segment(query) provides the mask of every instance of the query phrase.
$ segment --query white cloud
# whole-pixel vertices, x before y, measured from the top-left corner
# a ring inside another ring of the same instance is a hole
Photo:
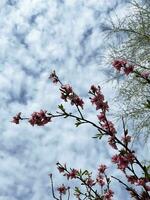
[[[89,127],[83,127],[76,129],[73,125],[73,120],[60,119],[54,121],[45,127],[32,127],[24,121],[18,126],[10,123],[11,117],[21,111],[23,116],[27,116],[34,111],[38,111],[41,109],[56,110],[59,99],[59,90],[57,86],[53,86],[48,79],[49,73],[52,69],[56,69],[62,80],[66,83],[71,83],[77,92],[86,97],[85,101],[88,101],[87,93],[91,84],[99,84],[103,82],[105,76],[101,74],[101,70],[98,58],[103,51],[104,44],[103,35],[98,26],[105,11],[116,3],[113,1],[84,1],[72,0],[60,1],[21,0],[19,1],[14,1],[14,5],[7,5],[5,1],[0,2],[1,11],[0,18],[1,33],[0,44],[1,51],[0,56],[0,87],[1,119],[3,123],[1,127],[1,152],[0,157],[1,163],[0,177],[1,175],[0,195],[0,199],[5,200],[9,199],[20,200],[29,199],[33,200],[50,199],[49,194],[49,182],[47,174],[50,172],[56,172],[55,168],[55,164],[58,160],[69,163],[67,165],[84,168],[88,167],[93,170],[98,165],[100,161],[109,163],[108,156],[112,151],[105,148],[105,142],[98,143],[91,138],[97,131]],[[90,102],[87,105],[88,116],[95,120],[92,112],[94,109],[90,107]],[[108,98],[111,91],[108,86],[104,91]],[[102,12],[99,16],[95,17],[97,10]]]

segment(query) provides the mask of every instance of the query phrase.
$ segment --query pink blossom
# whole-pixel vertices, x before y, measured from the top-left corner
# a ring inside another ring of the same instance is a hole
[[[100,173],[104,173],[107,168],[107,166],[102,164],[101,164],[98,169],[98,170]]]
[[[16,124],[20,124],[19,123],[21,119],[21,112],[20,112],[15,116],[14,116],[12,121],[11,122]]]
[[[57,192],[58,190],[60,194],[64,194],[65,195],[68,188],[65,187],[63,183],[62,186],[58,187],[57,190]]]
[[[117,154],[112,157],[112,162],[116,164],[118,163],[118,159],[119,155],[117,155]]]
[[[118,149],[116,143],[115,138],[116,137],[112,136],[108,138],[108,142],[111,147],[117,150]]]
[[[127,143],[131,142],[131,136],[127,135],[128,136],[122,137],[122,141],[126,144],[129,144]]]
[[[102,128],[107,131],[110,135],[114,135],[116,133],[116,129],[114,128],[114,124],[110,121],[106,121],[103,125],[102,123]]]
[[[71,98],[70,96],[71,103],[72,105],[76,104],[75,105],[79,106],[83,109],[84,102],[79,96],[75,95]]]
[[[95,181],[89,177],[86,181],[86,184],[91,187],[94,185],[95,185]]]
[[[124,68],[127,63],[125,60],[114,60],[112,64],[115,69],[119,71],[120,71],[123,66]]]
[[[58,76],[56,74],[55,70],[50,74],[49,79],[54,83],[58,83],[59,81]]]
[[[124,67],[123,70],[126,75],[128,75],[133,72],[134,68],[134,66],[132,65],[127,66],[129,67]]]
[[[70,172],[66,174],[68,180],[69,179],[73,179],[77,178],[78,172],[78,170],[74,169],[72,169],[71,172]]]
[[[62,173],[66,170],[65,169],[63,166],[58,166],[57,168],[61,174]]]
[[[127,75],[128,75],[133,72],[134,68],[134,66],[128,63],[126,62],[128,61],[122,60],[114,60],[112,64],[115,69],[120,72],[121,71],[122,71]]]
[[[147,181],[143,178],[139,178],[137,181],[137,185],[142,186],[144,186],[146,182]]]
[[[98,94],[92,98],[91,99],[92,104],[95,104],[96,106],[96,110],[102,109],[104,111],[108,110],[109,107],[108,106],[107,102],[104,102],[104,96],[102,94]]]
[[[137,182],[137,178],[136,177],[132,175],[133,176],[127,176],[128,182],[132,183],[130,184],[135,184]]]
[[[71,101],[71,105],[72,105],[76,104],[74,105],[79,106],[83,109],[84,102],[79,96],[74,93],[72,87],[69,85],[62,85],[60,89],[61,93],[61,98],[66,101],[69,100]]]
[[[101,176],[99,176],[96,178],[96,181],[102,188],[105,184],[105,182],[103,177]]]
[[[106,121],[106,117],[104,112],[102,112],[98,115],[97,116],[100,122],[105,122]]]
[[[109,110],[107,109],[109,108],[107,102],[104,102],[104,95],[102,94],[99,85],[96,89],[96,86],[92,85],[91,88],[90,93],[94,95],[94,97],[92,98],[90,98],[93,105],[94,103],[96,106],[96,110],[101,109],[103,111]]]
[[[118,165],[118,169],[125,170],[128,166],[129,162],[128,162],[127,158],[121,155],[116,155],[112,157],[112,162],[116,163]]]
[[[127,168],[129,163],[126,157],[122,156],[119,156],[118,165],[118,169],[119,169],[123,170]]]
[[[112,158],[112,162],[116,164],[117,164],[119,170],[120,169],[124,171],[127,167],[128,167],[129,163],[133,163],[135,158],[135,156],[131,153],[127,153],[123,154],[121,153],[118,155],[114,155]]]
[[[32,114],[30,119],[28,120],[31,125],[34,126],[35,125],[42,126],[46,124],[51,121],[51,118],[47,116],[46,115],[47,111],[40,110],[42,111],[38,112],[35,112]]]
[[[60,89],[61,93],[61,98],[66,101],[68,100],[66,99],[70,96],[68,95],[73,95],[73,91],[71,86],[69,85],[62,85]]]
[[[114,192],[113,191],[109,189],[104,195],[104,200],[111,200],[112,198],[110,197],[113,197]]]
[[[92,93],[95,93],[93,94],[100,92],[100,87],[97,88],[96,86],[92,85],[90,89],[91,89]]]
[[[129,162],[132,163],[134,162],[135,158],[134,154],[132,153],[128,153],[125,155]]]

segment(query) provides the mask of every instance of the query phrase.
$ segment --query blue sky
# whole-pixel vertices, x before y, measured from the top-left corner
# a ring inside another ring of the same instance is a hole
[[[113,153],[111,149],[106,147],[105,141],[99,142],[91,138],[97,133],[92,127],[86,126],[82,126],[78,129],[73,126],[73,120],[67,120],[63,119],[55,120],[44,127],[33,127],[24,121],[18,126],[10,123],[12,116],[21,111],[25,117],[35,111],[42,109],[46,109],[51,112],[54,112],[61,101],[59,97],[59,88],[51,83],[48,79],[49,74],[51,70],[55,69],[64,83],[70,83],[78,94],[84,97],[86,103],[85,114],[91,119],[96,120],[96,114],[89,101],[87,93],[91,84],[103,84],[106,77],[102,72],[102,70],[112,66],[102,64],[102,60],[108,46],[107,40],[101,30],[101,24],[107,22],[109,14],[114,18],[116,12],[121,18],[127,12],[126,7],[126,1],[115,0],[30,0],[1,0],[0,5],[0,99],[1,106],[0,109],[1,115],[0,119],[1,123],[0,130],[1,134],[0,147],[0,200],[43,200],[53,199],[50,195],[50,186],[48,177],[48,173],[54,173],[56,185],[64,179],[57,174],[55,165],[56,161],[65,162],[70,166],[81,168],[87,168],[94,171],[101,162],[110,165],[110,157]],[[106,98],[110,100],[114,95],[113,87],[108,83],[103,89]],[[118,198],[124,200],[128,199],[124,191],[122,197],[118,184],[115,190],[118,194]],[[116,169],[111,169],[111,173],[117,174]],[[70,109],[70,106],[65,106]]]

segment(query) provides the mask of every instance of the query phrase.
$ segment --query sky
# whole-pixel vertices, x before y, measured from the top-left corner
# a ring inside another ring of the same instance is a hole
[[[114,152],[107,145],[105,140],[99,141],[91,138],[96,134],[96,130],[89,126],[83,126],[76,128],[72,119],[55,119],[50,123],[43,127],[33,127],[24,120],[19,126],[10,122],[13,116],[22,111],[22,116],[27,117],[34,111],[47,110],[54,113],[57,109],[57,105],[61,103],[59,91],[59,87],[52,84],[48,79],[50,72],[55,69],[63,83],[70,83],[78,95],[83,97],[86,104],[84,113],[89,119],[96,120],[96,113],[88,98],[88,90],[92,84],[100,84],[107,100],[111,100],[114,96],[115,92],[115,88],[112,83],[103,84],[107,77],[102,71],[107,70],[112,71],[111,65],[104,65],[102,61],[109,44],[102,30],[102,25],[108,22],[110,16],[115,19],[116,14],[121,18],[127,13],[127,1],[115,0],[13,0],[0,0],[0,105],[0,119],[1,123],[0,130],[1,137],[0,144],[0,200],[47,200],[52,199],[48,174],[53,172],[56,185],[65,181],[63,177],[57,173],[55,163],[58,161],[65,163],[70,167],[80,168],[95,171],[100,163],[104,163],[110,165],[110,172],[118,175],[116,170],[111,165],[110,159]],[[114,189],[119,199],[126,200],[129,198],[124,189],[115,183]],[[65,104],[67,109],[73,109],[70,105]]]

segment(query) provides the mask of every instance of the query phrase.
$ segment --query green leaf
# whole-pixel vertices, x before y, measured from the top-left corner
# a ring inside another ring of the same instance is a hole
[[[146,178],[150,179],[150,172],[149,174],[150,169],[150,165],[146,166],[144,166],[145,172],[145,176]]]
[[[93,137],[91,138],[95,138],[100,140],[103,136],[103,134],[102,133],[98,133]]]
[[[89,175],[89,174],[88,170],[86,170],[82,172],[82,176],[85,175]]]
[[[65,112],[65,110],[62,104],[61,104],[57,106],[59,107],[58,108],[64,112]]]

